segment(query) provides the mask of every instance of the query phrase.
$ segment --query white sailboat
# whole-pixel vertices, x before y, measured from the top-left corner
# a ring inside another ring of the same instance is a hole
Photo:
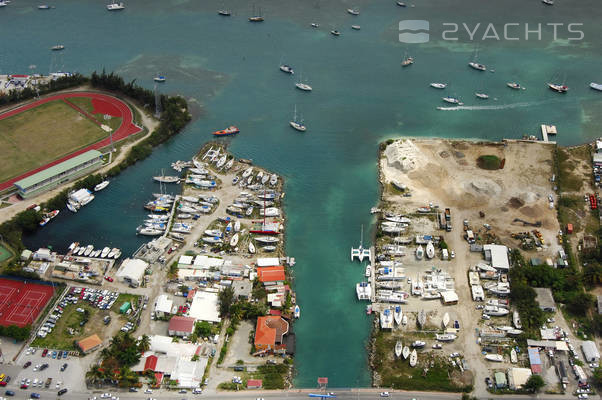
[[[289,122],[290,126],[296,130],[301,132],[305,132],[307,129],[303,122],[303,121],[302,117],[298,122],[297,117],[296,105],[295,104],[294,111],[294,115],[293,120]]]
[[[437,89],[445,89],[447,87],[447,83],[441,83],[433,82],[435,83],[430,83],[430,86]]]
[[[110,182],[107,180],[104,181],[98,184],[94,187],[94,191],[97,192],[101,190],[102,190],[108,186]]]
[[[365,277],[368,278],[371,276],[372,269],[370,264],[367,264],[365,270]]]
[[[296,88],[301,90],[304,91],[312,91],[313,89],[309,84],[302,82],[301,74],[300,73],[299,80],[295,85]]]
[[[403,348],[403,346],[401,340],[399,340],[396,342],[395,349],[395,356],[398,358],[400,358],[402,354]]]
[[[239,234],[237,233],[235,233],[232,237],[230,241],[230,245],[231,247],[235,247],[237,245],[239,238]]]
[[[126,7],[125,6],[123,2],[118,3],[116,2],[112,2],[106,6],[108,11],[117,11],[122,10]]]
[[[429,241],[426,246],[426,254],[427,258],[431,259],[434,257],[435,253],[434,245],[433,245],[432,241]]]
[[[423,245],[419,245],[417,249],[415,254],[417,259],[420,260],[423,258],[424,254],[424,250],[422,246]]]
[[[454,334],[449,333],[447,334],[436,334],[436,340],[444,342],[449,342],[454,340],[458,337]]]
[[[503,355],[497,354],[487,354],[486,356],[485,354],[485,359],[492,362],[503,362]]]
[[[417,352],[414,348],[411,353],[410,355],[410,359],[409,363],[411,367],[415,367],[417,364],[417,360],[418,360],[417,356]]]
[[[410,350],[408,346],[407,345],[403,347],[402,353],[403,359],[407,359],[410,354]]]
[[[448,312],[446,312],[443,317],[442,321],[442,325],[443,329],[447,328],[448,325],[450,321],[450,317]]]
[[[401,307],[402,306],[396,305],[394,311],[394,319],[397,324],[400,325],[402,320],[403,313]]]
[[[516,351],[513,347],[510,354],[511,362],[512,363],[514,364],[518,362],[517,353]]]
[[[248,249],[250,254],[255,254],[256,250],[256,249],[252,241],[250,241],[248,245]]]

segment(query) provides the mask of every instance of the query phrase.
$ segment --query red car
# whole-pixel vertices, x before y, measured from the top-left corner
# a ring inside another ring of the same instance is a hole
[[[28,385],[27,384],[23,384],[19,387],[22,389],[28,389]]]
[[[47,353],[48,353],[48,349],[44,349],[42,353],[42,357],[46,357]]]
[[[104,279],[110,282],[113,282],[113,278],[109,276],[105,276]]]
[[[4,387],[5,386],[7,385],[7,382],[5,381],[0,381],[0,386]]]
[[[23,368],[27,368],[32,364],[31,361],[27,361],[23,366]]]

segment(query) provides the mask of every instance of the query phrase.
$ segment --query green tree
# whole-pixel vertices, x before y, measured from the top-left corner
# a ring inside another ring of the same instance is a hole
[[[230,286],[219,292],[219,303],[220,315],[223,317],[227,316],[230,312],[230,307],[232,306],[234,299],[234,290]]]
[[[206,321],[200,321],[195,324],[195,333],[197,336],[204,337],[208,337],[212,332],[212,326]]]
[[[594,385],[598,387],[598,388],[602,387],[602,367],[598,367],[594,370],[593,377],[593,381]]]
[[[539,392],[545,385],[545,383],[543,379],[540,375],[532,374],[529,378],[524,386],[525,388],[526,389],[535,393]]]

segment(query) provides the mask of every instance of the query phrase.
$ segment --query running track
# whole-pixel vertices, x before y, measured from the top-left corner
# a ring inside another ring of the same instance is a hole
[[[117,142],[139,132],[143,129],[133,123],[133,115],[131,109],[122,101],[112,96],[98,93],[85,92],[59,94],[30,103],[9,111],[0,115],[0,120],[26,111],[45,103],[57,100],[62,100],[70,105],[67,99],[77,97],[87,97],[91,98],[95,114],[106,114],[116,117],[122,118],[121,125],[113,133],[113,142]],[[110,138],[108,137],[102,140],[70,154],[4,182],[0,183],[0,191],[4,190],[12,186],[17,181],[90,150],[97,150],[110,145]],[[99,123],[82,110],[78,110],[94,122]]]

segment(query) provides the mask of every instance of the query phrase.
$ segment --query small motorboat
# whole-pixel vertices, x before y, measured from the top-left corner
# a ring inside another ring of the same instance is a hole
[[[347,12],[352,15],[356,16],[360,14],[359,10],[355,9],[350,9],[352,8],[348,9],[347,8]]]
[[[284,64],[280,65],[279,69],[284,72],[290,74],[294,74],[294,71],[292,67],[288,65]]]
[[[315,23],[311,23],[311,27],[314,28],[319,28],[319,24]]]
[[[278,248],[275,246],[269,245],[267,246],[263,246],[261,249],[266,252],[273,252]]]
[[[49,5],[45,4],[41,5],[40,4],[37,8],[41,10],[47,10],[51,8]]]
[[[436,340],[443,342],[449,342],[453,341],[458,337],[454,334],[449,333],[445,334],[436,334]]]
[[[486,356],[485,354],[485,359],[489,361],[496,362],[503,362],[503,355],[497,354],[487,354]]]
[[[550,6],[554,5],[554,1],[552,0],[542,0],[542,4],[543,3],[547,5],[551,5]]]
[[[566,93],[569,89],[567,85],[561,84],[547,83],[547,84],[550,89],[559,93]]]
[[[166,77],[162,75],[158,75],[156,76],[152,79],[156,82],[162,83],[166,81]]]
[[[213,135],[216,136],[227,136],[236,134],[240,132],[240,130],[235,126],[231,126],[225,129],[213,132]]]
[[[475,95],[477,98],[484,99],[488,99],[489,97],[490,96],[484,93],[476,92],[475,91]]]
[[[94,187],[94,191],[97,192],[101,190],[102,190],[108,186],[110,182],[107,180],[104,181],[98,184]]]
[[[515,82],[508,82],[507,85],[509,88],[517,90],[524,89],[519,83]]]
[[[65,46],[63,45],[54,45],[56,46],[52,46],[51,49],[53,51],[59,51],[64,50]]]
[[[360,30],[361,28],[361,26],[359,25],[353,25],[350,27],[354,30]]]
[[[401,7],[407,7],[406,3],[399,1],[397,1],[396,4]]]
[[[300,317],[300,309],[299,305],[295,305],[294,310],[294,318],[298,318],[297,319]]]
[[[416,348],[424,348],[426,344],[424,341],[420,341],[419,340],[412,342],[411,347]]]
[[[340,36],[340,32],[339,31],[335,29],[336,30],[331,30],[330,33],[334,36]]]
[[[413,57],[405,57],[401,64],[402,67],[406,67],[411,65],[415,62],[414,61]]]
[[[221,9],[222,10],[218,10],[218,14],[222,16],[231,16],[231,12],[229,10]]]
[[[447,84],[445,83],[430,83],[430,86],[437,89],[445,89],[447,86]]]
[[[295,87],[301,90],[306,91],[311,91],[314,89],[309,85],[305,83],[299,82],[295,84]]]

